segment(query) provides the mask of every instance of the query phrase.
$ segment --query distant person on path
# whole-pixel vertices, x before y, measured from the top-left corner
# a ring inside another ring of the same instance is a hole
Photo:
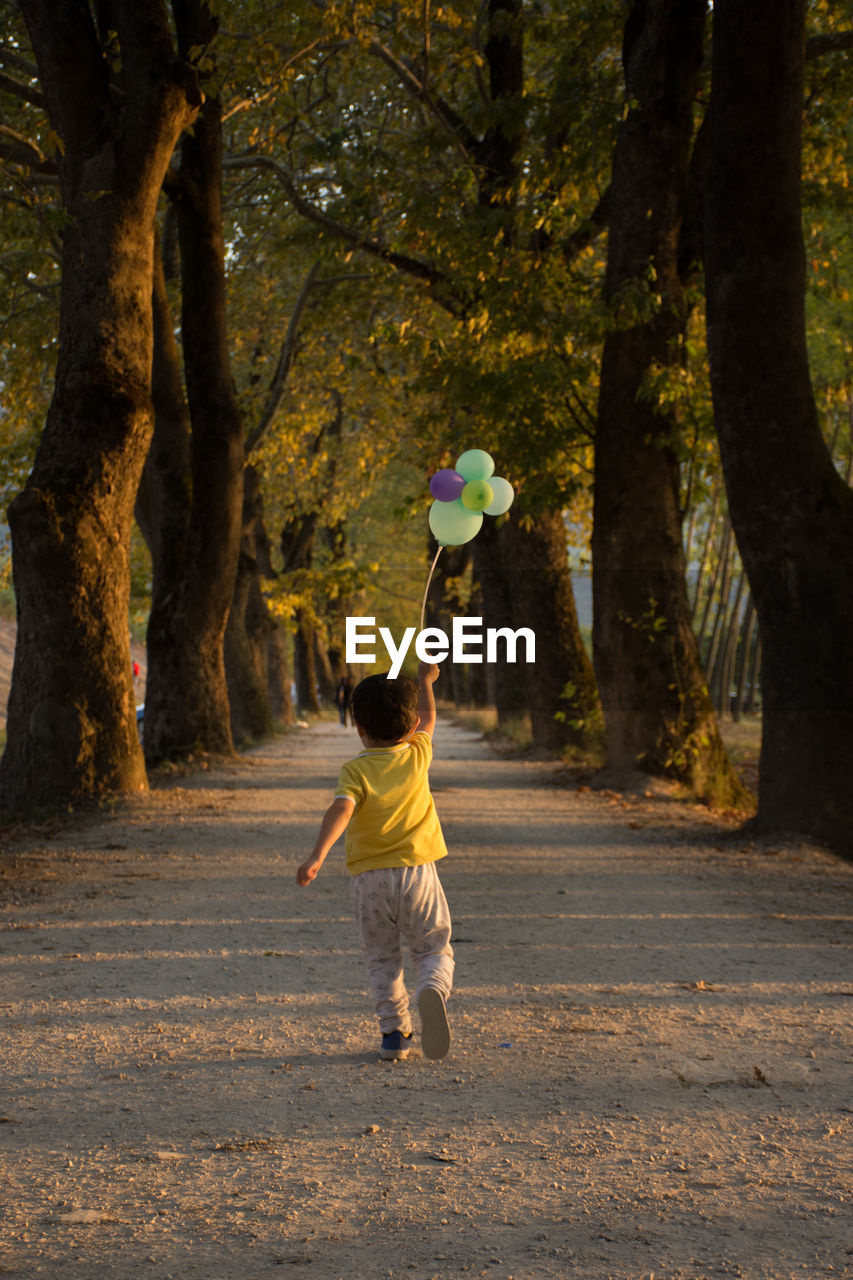
[[[434,1060],[446,1056],[451,1041],[445,1006],[451,992],[454,968],[449,910],[435,864],[447,851],[428,781],[436,714],[433,685],[440,671],[435,664],[420,663],[417,683],[405,675],[392,680],[381,674],[369,676],[356,687],[352,697],[352,713],[364,750],[341,769],[334,799],[323,818],[314,851],[298,869],[296,879],[303,887],[313,882],[334,842],[346,831],[346,864],[351,874],[350,893],[382,1035],[380,1058],[387,1060],[407,1058],[413,1032],[404,977],[401,939],[408,944],[414,964],[423,1053]]]
[[[352,722],[351,700],[353,691],[352,683],[348,675],[344,675],[339,682],[336,692],[335,698],[339,713],[340,722],[342,726],[346,726],[348,711]]]

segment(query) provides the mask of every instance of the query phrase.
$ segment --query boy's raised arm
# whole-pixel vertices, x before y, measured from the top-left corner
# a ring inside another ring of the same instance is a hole
[[[436,721],[436,709],[433,688],[433,684],[440,674],[438,665],[432,663],[420,662],[418,669],[419,701],[418,706],[419,722],[416,728],[415,732],[424,732],[432,736]]]

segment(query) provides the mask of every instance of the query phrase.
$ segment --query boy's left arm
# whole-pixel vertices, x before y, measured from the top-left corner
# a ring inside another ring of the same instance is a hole
[[[296,878],[299,885],[304,887],[315,879],[330,849],[345,830],[355,809],[355,801],[346,797],[340,796],[335,798],[324,815],[313,852],[297,869]]]

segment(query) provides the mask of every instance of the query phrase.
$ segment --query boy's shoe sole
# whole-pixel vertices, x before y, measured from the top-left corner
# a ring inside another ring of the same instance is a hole
[[[435,1060],[443,1058],[449,1050],[451,1039],[444,998],[435,987],[426,987],[418,997],[418,1007],[421,1023],[421,1043],[424,1054],[427,1058]]]

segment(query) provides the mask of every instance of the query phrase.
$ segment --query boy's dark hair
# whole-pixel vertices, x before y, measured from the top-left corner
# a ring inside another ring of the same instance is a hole
[[[376,674],[367,677],[360,682],[353,692],[350,705],[353,717],[367,737],[378,741],[395,742],[405,738],[419,720],[418,709],[419,693],[417,683],[409,676],[400,676],[392,680],[383,674]]]

